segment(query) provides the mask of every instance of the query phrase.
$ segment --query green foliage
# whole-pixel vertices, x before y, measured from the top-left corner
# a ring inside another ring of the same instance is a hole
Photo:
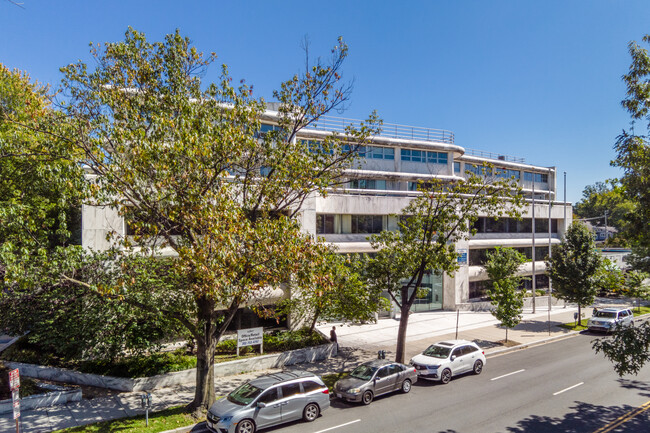
[[[381,291],[375,286],[368,285],[365,276],[368,261],[366,255],[340,255],[330,248],[314,260],[308,276],[309,284],[302,283],[302,288],[293,289],[290,282],[288,287],[295,296],[282,302],[279,307],[281,311],[291,314],[294,320],[303,319],[313,331],[318,319],[322,318],[335,319],[356,323],[363,323],[375,320],[375,314],[379,309],[388,308],[386,299],[381,296]]]
[[[494,317],[500,321],[500,325],[506,328],[506,343],[508,329],[514,327],[521,321],[524,302],[524,293],[518,289],[521,278],[517,273],[520,267],[526,260],[526,256],[511,248],[502,248],[498,247],[492,252],[488,253],[485,268],[491,281],[490,287],[487,292],[491,299],[492,304],[495,308],[491,312]]]
[[[602,264],[595,277],[596,285],[598,290],[601,295],[612,294],[618,294],[622,292],[625,284],[625,276],[621,269],[617,265],[606,258],[604,258]]]
[[[609,338],[598,339],[593,342],[593,347],[597,353],[602,351],[606,358],[613,362],[615,371],[621,376],[628,374],[637,374],[641,369],[650,359],[650,322],[644,322],[640,325],[619,328],[614,331],[613,337]]]
[[[632,40],[629,45],[629,52],[632,60],[628,73],[622,77],[627,89],[627,94],[621,105],[628,110],[635,122],[645,122],[641,125],[635,126],[629,131],[625,131],[618,137],[614,147],[618,157],[611,163],[621,168],[624,173],[621,182],[625,197],[634,204],[634,210],[625,216],[629,224],[627,231],[634,248],[642,248],[645,253],[650,246],[650,149],[645,132],[650,126],[650,118],[648,110],[650,106],[650,57],[647,50]],[[650,35],[645,35],[643,40],[646,44],[650,43]]]
[[[623,292],[626,296],[637,299],[637,307],[640,312],[640,301],[650,299],[650,286],[645,282],[650,276],[648,273],[633,270],[633,271],[626,272],[624,282]]]
[[[377,254],[370,262],[367,277],[371,286],[388,292],[391,298],[401,309],[400,330],[398,334],[396,360],[403,362],[406,330],[410,308],[416,298],[426,273],[453,275],[459,266],[455,244],[459,241],[468,239],[471,233],[470,229],[481,214],[497,218],[507,215],[520,218],[523,201],[520,188],[515,181],[485,176],[472,175],[463,182],[451,183],[437,179],[428,180],[426,184],[419,184],[419,194],[400,213],[399,230],[382,232],[369,238]]]
[[[604,216],[607,212],[607,225],[614,227],[619,231],[614,237],[607,240],[607,245],[616,246],[627,246],[628,242],[626,235],[626,231],[628,227],[627,216],[634,211],[635,207],[634,203],[625,195],[625,191],[619,180],[615,179],[609,179],[604,182],[596,182],[595,184],[586,186],[583,191],[583,198],[575,205],[574,210],[575,214],[580,218],[584,219],[602,217],[600,220],[593,220],[591,224],[598,225],[604,225],[605,221]]]
[[[581,308],[592,303],[595,298],[598,287],[598,276],[601,271],[602,259],[595,247],[593,236],[583,223],[574,222],[567,231],[561,243],[553,246],[552,255],[546,262],[547,271],[553,282],[554,295],[568,302],[577,303],[579,312],[581,315]]]

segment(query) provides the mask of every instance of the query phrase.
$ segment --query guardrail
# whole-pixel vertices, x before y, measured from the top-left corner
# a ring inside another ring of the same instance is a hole
[[[435,129],[396,124],[384,123],[378,136],[391,138],[439,142],[450,144],[454,144],[454,133],[450,131],[441,129]],[[358,126],[364,121],[357,119],[353,119],[329,116],[323,116],[314,124],[310,126],[310,128],[329,131],[344,132],[346,126],[351,125]]]

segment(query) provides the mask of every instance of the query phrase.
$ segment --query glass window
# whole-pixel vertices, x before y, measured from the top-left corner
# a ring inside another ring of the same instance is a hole
[[[306,393],[318,390],[323,389],[323,386],[313,381],[307,380],[309,381],[305,381],[302,383],[305,394]]]
[[[243,384],[229,394],[228,394],[227,398],[230,402],[241,405],[246,405],[251,403],[255,398],[261,394],[262,389],[256,387],[247,382]]]
[[[317,217],[317,234],[335,234],[335,222],[334,224],[335,217],[334,215],[319,214]]]
[[[411,161],[411,150],[407,149],[401,149],[400,154],[401,152],[401,160],[404,161]]]
[[[460,162],[454,162],[454,173],[460,173],[461,171],[461,166]]]
[[[524,172],[524,181],[528,181],[532,182],[533,180],[533,173],[531,172]]]
[[[378,378],[382,378],[387,377],[391,374],[389,366],[385,366],[378,370],[376,377]]]
[[[548,175],[546,174],[539,173],[535,173],[535,182],[543,183],[547,183],[548,181]]]
[[[416,162],[424,162],[423,156],[423,152],[418,150],[411,150],[411,161]]]
[[[507,221],[505,218],[497,219],[491,218],[487,218],[485,224],[485,229],[486,233],[503,233],[507,232]]]
[[[394,364],[390,366],[390,374],[396,374],[401,372],[404,371],[403,367],[397,364]]]
[[[281,386],[283,399],[284,398],[285,398],[300,394],[300,384],[298,383],[291,383],[293,384],[289,384],[283,385]]]
[[[268,390],[263,394],[261,395],[258,401],[259,402],[267,403],[268,404],[273,402],[277,400],[278,398],[277,388],[273,388]]]
[[[351,233],[380,233],[383,228],[383,217],[380,215],[351,215]]]

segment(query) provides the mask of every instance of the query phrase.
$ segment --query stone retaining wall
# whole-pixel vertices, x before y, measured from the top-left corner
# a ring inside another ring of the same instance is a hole
[[[20,402],[20,409],[23,411],[45,407],[64,404],[71,402],[81,401],[82,397],[82,393],[81,389],[75,389],[77,390],[57,391],[42,394],[34,395],[22,398]],[[0,401],[0,414],[10,413],[13,412],[13,404],[11,399],[9,399]]]
[[[18,368],[22,376],[73,384],[112,389],[120,391],[149,391],[154,389],[187,383],[194,383],[196,376],[196,369],[192,369],[143,378],[122,378],[82,373],[66,369],[13,362],[4,362],[8,368]],[[303,363],[309,363],[336,356],[337,352],[337,344],[325,344],[317,346],[274,354],[215,364],[214,373],[216,377],[235,375],[239,373],[277,368]]]

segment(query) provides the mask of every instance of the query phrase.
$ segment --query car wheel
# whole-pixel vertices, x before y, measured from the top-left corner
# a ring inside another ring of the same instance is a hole
[[[481,374],[483,366],[483,362],[481,360],[477,360],[474,364],[473,369],[474,374],[478,375]]]
[[[320,412],[320,409],[318,405],[314,403],[309,403],[311,404],[306,405],[303,411],[303,420],[307,422],[311,422],[315,420],[319,416]]]
[[[441,381],[444,385],[445,384],[449,383],[452,377],[452,373],[450,369],[444,369],[441,374]]]
[[[363,393],[362,398],[362,403],[365,405],[369,405],[373,400],[373,394],[371,391],[367,391]]]
[[[408,393],[411,389],[411,381],[408,379],[407,379],[402,382],[401,391],[404,393]]]
[[[248,419],[244,419],[238,423],[236,430],[237,433],[254,433],[256,429],[255,425],[253,421]]]

